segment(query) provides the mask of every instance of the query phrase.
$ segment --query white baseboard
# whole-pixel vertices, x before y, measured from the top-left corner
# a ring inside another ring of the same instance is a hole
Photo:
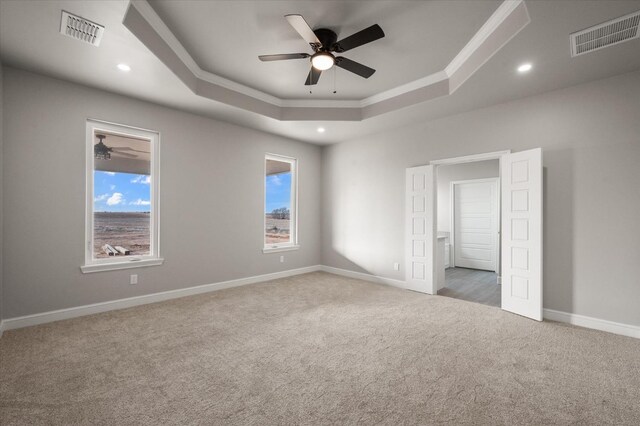
[[[612,333],[629,337],[640,338],[640,326],[636,326],[575,314],[548,309],[543,309],[543,315],[544,319],[571,324],[578,326]],[[400,288],[406,288],[404,281],[393,279],[337,268],[321,265],[320,270],[342,276],[359,279],[371,282],[388,285]]]
[[[407,288],[404,281],[372,275],[370,274],[357,272],[344,269],[321,265],[319,270],[326,272],[350,278],[360,279],[366,281],[382,284],[389,285],[395,287],[406,289]]]
[[[145,295],[42,313],[0,320],[0,338],[4,331],[67,319],[104,312],[121,309],[183,297],[282,278],[318,271],[322,271],[333,274],[391,286],[406,289],[404,281],[322,265],[313,266],[215,283]],[[545,319],[636,338],[640,338],[640,326],[636,326],[575,314],[544,308],[543,315]]]
[[[1,331],[14,329],[52,322],[67,319],[126,308],[210,292],[235,287],[298,275],[321,270],[320,264],[312,266],[279,272],[244,278],[215,283],[162,292],[105,302],[24,316],[6,319],[1,322],[0,335]]]
[[[591,317],[549,309],[543,309],[543,315],[544,319],[571,324],[578,326],[612,333],[629,337],[640,338],[640,326],[629,325]]]

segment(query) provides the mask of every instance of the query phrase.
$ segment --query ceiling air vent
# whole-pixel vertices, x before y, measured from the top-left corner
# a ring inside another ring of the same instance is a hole
[[[62,14],[60,28],[60,33],[80,41],[88,43],[97,47],[99,45],[104,32],[105,27],[93,22],[65,11],[62,11]]]
[[[577,56],[640,37],[639,27],[640,21],[640,11],[632,13],[598,25],[572,34],[570,35],[571,45],[571,53],[572,57]]]

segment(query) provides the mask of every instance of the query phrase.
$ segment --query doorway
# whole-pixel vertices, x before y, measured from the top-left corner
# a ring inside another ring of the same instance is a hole
[[[516,153],[505,151],[432,161],[429,165],[413,167],[406,170],[405,265],[405,282],[408,289],[436,295],[445,286],[446,278],[445,266],[446,262],[445,250],[447,235],[440,232],[437,215],[438,207],[438,168],[448,165],[471,163],[488,160],[499,160],[499,183],[496,198],[500,198],[499,219],[500,238],[495,242],[498,246],[495,259],[502,283],[500,290],[500,307],[505,310],[540,321],[542,320],[542,150],[537,148]],[[466,253],[474,253],[475,261],[483,260],[478,250],[479,244],[473,245],[470,241],[478,241],[479,236],[467,236]],[[459,243],[461,256],[465,257],[464,238]],[[479,215],[481,210],[477,206],[466,213]],[[484,267],[490,267],[491,259],[485,256]],[[455,246],[451,262],[455,265]],[[448,241],[453,239],[449,229]],[[466,215],[461,215],[459,220],[464,220]]]
[[[499,179],[500,169],[499,158],[459,164],[441,165],[436,168],[437,180],[437,211],[438,237],[445,237],[445,265],[444,280],[439,283],[437,295],[445,296],[496,307],[501,307],[501,291],[498,277],[499,271],[499,210],[500,206]]]

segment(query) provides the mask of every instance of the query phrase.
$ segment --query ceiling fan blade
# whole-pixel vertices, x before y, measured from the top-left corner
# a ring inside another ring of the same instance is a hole
[[[112,150],[115,151],[119,152],[120,151],[132,151],[142,153],[149,154],[149,151],[138,150],[130,147],[112,147]]]
[[[322,45],[320,41],[316,35],[306,21],[301,15],[297,14],[288,14],[290,15],[285,15],[285,17],[291,26],[299,33],[301,37],[311,45],[319,47]]]
[[[338,52],[344,52],[379,39],[385,36],[384,32],[378,24],[375,24],[339,41],[332,46],[332,50]]]
[[[282,54],[264,55],[260,55],[258,58],[262,61],[276,61],[281,60],[298,59],[302,59],[310,57],[310,55],[306,53],[293,53],[291,54]]]
[[[318,83],[322,71],[318,70],[314,67],[312,66],[308,75],[305,85],[314,85]]]
[[[368,78],[375,73],[376,70],[359,63],[343,57],[336,57],[336,61],[335,65],[339,67],[354,73],[364,78]]]
[[[121,156],[129,158],[138,158],[138,155],[133,154],[125,152],[119,151],[114,151],[113,150],[112,155],[117,156]]]

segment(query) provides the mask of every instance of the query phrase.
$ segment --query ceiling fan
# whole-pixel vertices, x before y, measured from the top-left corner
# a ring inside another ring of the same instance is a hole
[[[129,147],[110,147],[103,143],[107,136],[102,134],[96,134],[96,136],[100,141],[94,145],[94,155],[96,159],[110,160],[112,153],[121,156],[131,158],[138,158],[138,155],[122,151],[132,151],[145,154],[148,154],[148,152],[139,150]]]
[[[259,56],[260,61],[270,61],[311,58],[311,69],[304,85],[314,85],[318,83],[322,71],[329,70],[333,65],[354,73],[364,78],[368,78],[375,73],[374,69],[341,56],[335,56],[334,53],[342,53],[386,36],[379,25],[375,24],[339,41],[335,32],[327,28],[312,29],[300,14],[290,14],[285,16],[290,25],[309,43],[314,52],[313,54],[301,53],[266,55]]]

